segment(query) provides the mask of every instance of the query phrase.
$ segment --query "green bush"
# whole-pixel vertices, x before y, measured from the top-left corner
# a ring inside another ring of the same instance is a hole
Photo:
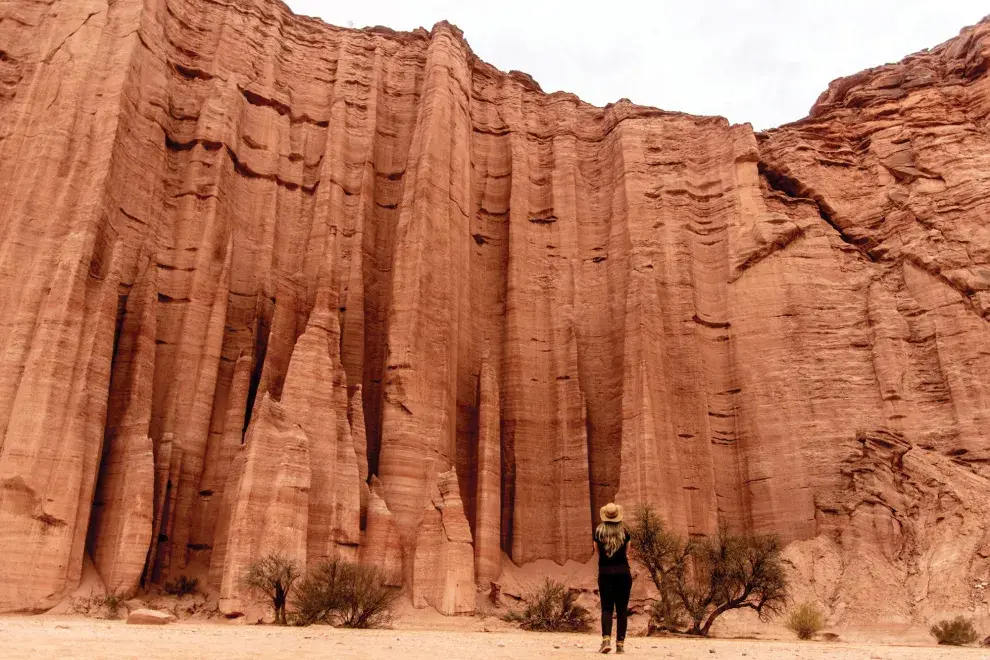
[[[311,569],[297,590],[295,623],[300,626],[320,623],[349,628],[380,628],[390,626],[394,617],[394,608],[400,594],[398,590],[387,586],[387,576],[377,568],[359,565],[335,559],[327,561]]]
[[[175,580],[165,582],[162,588],[163,592],[170,595],[174,595],[180,597],[189,594],[195,593],[198,589],[198,578],[189,578],[183,575]]]
[[[787,628],[793,632],[802,640],[809,640],[824,627],[824,616],[820,610],[812,603],[803,603],[791,611],[785,624]]]
[[[951,620],[944,620],[935,625],[930,628],[930,632],[937,640],[939,645],[950,645],[959,646],[971,644],[977,640],[978,636],[972,620],[962,616],[958,616]]]
[[[577,594],[567,589],[564,585],[547,578],[533,595],[530,602],[523,612],[511,612],[502,618],[507,621],[520,623],[521,628],[532,631],[561,632],[586,632],[591,629],[591,616],[587,609],[577,603]]]

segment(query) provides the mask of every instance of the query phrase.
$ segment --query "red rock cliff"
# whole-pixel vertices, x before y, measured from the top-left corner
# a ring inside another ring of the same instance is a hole
[[[8,0],[0,4],[0,542],[0,610],[42,610],[76,587],[87,552],[105,582],[130,590],[202,564],[228,612],[242,605],[239,576],[253,555],[276,546],[306,564],[334,555],[383,565],[413,591],[414,601],[452,614],[473,608],[474,583],[498,578],[499,546],[514,562],[587,560],[597,507],[610,499],[653,502],[683,532],[707,533],[723,522],[736,529],[778,532],[791,542],[796,571],[816,571],[816,596],[853,615],[857,596],[890,583],[886,608],[897,617],[986,604],[972,584],[990,576],[985,493],[990,446],[990,130],[990,26],[981,24],[934,50],[833,83],[806,120],[756,136],[749,126],[619,103],[600,110],[564,93],[546,94],[525,74],[499,72],[477,59],[455,27],[408,33],[334,28],[263,0]]]

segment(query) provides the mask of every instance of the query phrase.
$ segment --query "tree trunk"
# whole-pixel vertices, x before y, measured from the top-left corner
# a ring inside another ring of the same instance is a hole
[[[729,609],[735,609],[730,607],[717,607],[708,618],[701,630],[701,634],[706,637],[708,636],[710,629],[716,618]]]
[[[281,589],[277,589],[274,601],[275,611],[275,625],[286,625],[285,604],[286,596]]]

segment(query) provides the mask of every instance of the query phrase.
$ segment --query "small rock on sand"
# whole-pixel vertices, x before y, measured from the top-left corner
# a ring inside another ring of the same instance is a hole
[[[148,609],[139,609],[129,613],[126,622],[128,624],[159,625],[164,625],[176,620],[175,616],[169,613]]]

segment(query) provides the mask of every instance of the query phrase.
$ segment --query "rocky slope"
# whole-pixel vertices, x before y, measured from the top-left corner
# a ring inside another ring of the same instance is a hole
[[[205,570],[227,613],[245,607],[241,572],[257,554],[278,548],[306,564],[337,555],[382,566],[422,604],[453,614],[472,611],[475,587],[497,579],[503,552],[514,562],[588,560],[597,507],[608,500],[655,502],[675,528],[697,535],[725,525],[783,534],[802,588],[829,606],[836,620],[919,620],[944,609],[990,611],[980,586],[990,577],[986,463],[990,456],[990,130],[990,24],[977,25],[942,47],[833,83],[805,120],[756,136],[749,126],[619,103],[601,110],[564,93],[544,94],[526,74],[499,72],[476,58],[456,27],[409,33],[346,30],[296,16],[270,0],[0,0],[0,551],[0,611],[45,609],[76,586],[87,553],[106,584],[128,591],[190,571]],[[886,595],[878,610],[866,602],[879,588]]]

